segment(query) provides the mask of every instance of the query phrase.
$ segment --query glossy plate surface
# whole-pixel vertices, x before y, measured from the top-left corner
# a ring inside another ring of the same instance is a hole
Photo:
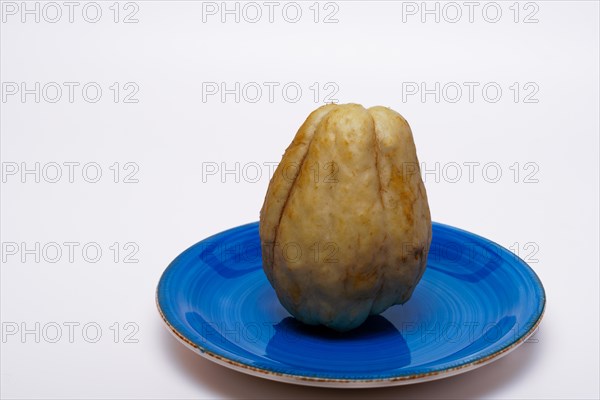
[[[361,387],[398,385],[441,378],[473,369],[499,358],[525,341],[534,331],[541,319],[545,304],[544,290],[536,274],[513,253],[482,237],[445,225],[433,223],[433,238],[426,271],[410,300],[402,306],[394,306],[379,316],[370,317],[359,329],[343,334],[320,327],[305,326],[293,319],[280,304],[262,269],[258,223],[251,223],[218,234],[194,245],[177,257],[164,272],[157,289],[157,302],[160,313],[171,332],[188,347],[216,362],[243,372],[279,381],[318,386]]]

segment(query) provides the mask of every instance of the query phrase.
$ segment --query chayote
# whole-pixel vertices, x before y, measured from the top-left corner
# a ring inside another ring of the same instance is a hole
[[[413,137],[407,121],[395,111],[379,106],[366,109],[357,104],[328,104],[312,112],[300,128],[271,179],[260,215],[260,235],[264,270],[282,305],[301,322],[313,325],[322,324],[339,331],[346,331],[361,325],[369,315],[378,314],[395,304],[402,304],[410,298],[425,269],[431,240],[431,219],[425,188],[422,181]]]

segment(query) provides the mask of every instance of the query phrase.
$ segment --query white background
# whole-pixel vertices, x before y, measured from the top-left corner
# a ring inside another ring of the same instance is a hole
[[[432,15],[402,13],[414,9],[400,2],[338,2],[333,6],[320,5],[319,22],[315,23],[312,2],[301,2],[301,20],[294,24],[283,19],[281,2],[269,23],[266,5],[260,21],[251,24],[252,9],[236,23],[233,16],[204,15],[201,2],[136,1],[135,6],[119,4],[119,22],[115,23],[112,2],[98,2],[103,13],[97,23],[85,22],[81,1],[69,23],[68,8],[60,3],[63,19],[51,24],[56,11],[47,7],[36,24],[34,14],[21,21],[21,2],[16,13],[2,1],[1,52],[1,155],[3,174],[1,205],[3,260],[1,271],[1,393],[3,398],[289,398],[293,397],[552,398],[598,398],[599,352],[598,166],[599,8],[596,1],[520,3],[517,23],[513,2],[498,2],[502,17],[494,24],[495,9],[480,2],[469,23],[468,8],[459,2],[463,17],[452,24],[456,9],[440,6],[440,22]],[[428,171],[425,178],[433,219],[478,233],[514,250],[527,259],[545,285],[548,299],[546,314],[535,339],[499,361],[467,374],[431,383],[369,391],[339,391],[292,386],[247,376],[209,362],[184,348],[163,327],[154,304],[155,286],[168,263],[185,248],[209,235],[257,219],[269,178],[269,163],[276,163],[309,112],[323,102],[333,86],[337,101],[390,106],[404,115],[412,126],[420,160]],[[255,91],[235,101],[235,95],[203,97],[203,82],[225,82],[229,88],[251,82],[278,82],[272,103],[265,85],[262,98],[254,104]],[[12,82],[33,89],[36,82],[79,82],[71,104],[66,85],[60,100],[50,103],[56,92],[25,95],[10,95]],[[406,93],[412,82],[430,89],[455,82],[463,87],[462,97],[455,103],[456,91],[422,97]],[[62,245],[63,256],[53,264],[55,253],[21,254],[38,241],[41,247],[53,242]],[[103,89],[99,102],[91,103],[82,98],[81,87],[94,81]],[[303,89],[297,103],[283,97],[280,88],[293,81]],[[96,263],[84,259],[81,250],[86,242],[101,248],[103,256]],[[137,84],[136,103],[123,103],[126,82]],[[92,168],[82,175],[83,164],[97,162],[103,175],[97,183],[87,183],[95,174]],[[492,89],[486,99],[480,88],[489,82],[503,91],[496,103]],[[97,343],[88,343],[95,330],[81,331],[85,323],[103,329]],[[33,169],[40,162],[40,183],[33,174],[21,175],[22,166]],[[478,83],[471,103],[464,81]],[[77,242],[72,263],[63,242]],[[78,162],[71,184],[65,162]],[[53,162],[63,166],[61,180],[50,184],[56,172]],[[121,96],[116,104],[110,87],[118,81]],[[121,22],[135,7],[137,23]],[[136,183],[123,182],[137,164]],[[323,23],[323,18],[333,10],[338,23]],[[76,323],[71,344],[65,323]],[[480,162],[470,179],[466,163]],[[62,335],[55,344],[55,325],[62,326]],[[216,164],[220,168],[215,175],[202,174]],[[120,162],[117,183],[111,165]],[[317,99],[311,87],[316,81],[321,89]],[[517,103],[515,97],[515,81],[521,93]],[[130,264],[124,256],[137,250]],[[121,247],[116,259],[112,243]]]

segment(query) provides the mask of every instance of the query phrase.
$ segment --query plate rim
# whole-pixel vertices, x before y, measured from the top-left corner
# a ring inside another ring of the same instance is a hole
[[[467,372],[481,367],[499,359],[516,349],[532,336],[538,328],[543,318],[546,308],[546,296],[545,289],[537,273],[523,260],[515,254],[515,256],[530,274],[540,290],[540,299],[541,309],[537,318],[528,331],[524,333],[513,341],[492,353],[480,358],[457,365],[438,370],[420,373],[379,378],[334,378],[285,373],[249,365],[221,355],[192,341],[169,322],[161,306],[160,295],[160,289],[168,272],[175,264],[179,257],[200,243],[232,230],[259,224],[255,221],[224,230],[208,237],[190,246],[179,254],[167,267],[161,275],[155,293],[155,301],[160,317],[166,328],[178,341],[194,352],[215,363],[246,374],[275,381],[307,386],[347,388],[365,388],[395,386],[418,383],[446,378]],[[506,248],[489,239],[454,226],[438,222],[431,222],[436,225],[470,235],[496,246],[508,252]]]

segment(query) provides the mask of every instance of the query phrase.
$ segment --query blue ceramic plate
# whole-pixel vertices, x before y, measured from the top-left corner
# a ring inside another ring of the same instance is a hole
[[[218,234],[192,246],[175,259],[164,272],[157,289],[157,302],[160,313],[171,332],[188,347],[211,360],[242,372],[274,380],[317,386],[364,387],[398,385],[442,378],[471,370],[501,357],[525,341],[534,331],[541,320],[545,303],[544,289],[536,274],[514,254],[486,239],[446,225],[434,223],[432,243],[426,271],[410,300],[402,306],[394,306],[379,316],[370,317],[362,326],[348,333],[337,333],[326,328],[305,326],[292,318],[280,304],[262,269],[258,223],[251,223]]]

